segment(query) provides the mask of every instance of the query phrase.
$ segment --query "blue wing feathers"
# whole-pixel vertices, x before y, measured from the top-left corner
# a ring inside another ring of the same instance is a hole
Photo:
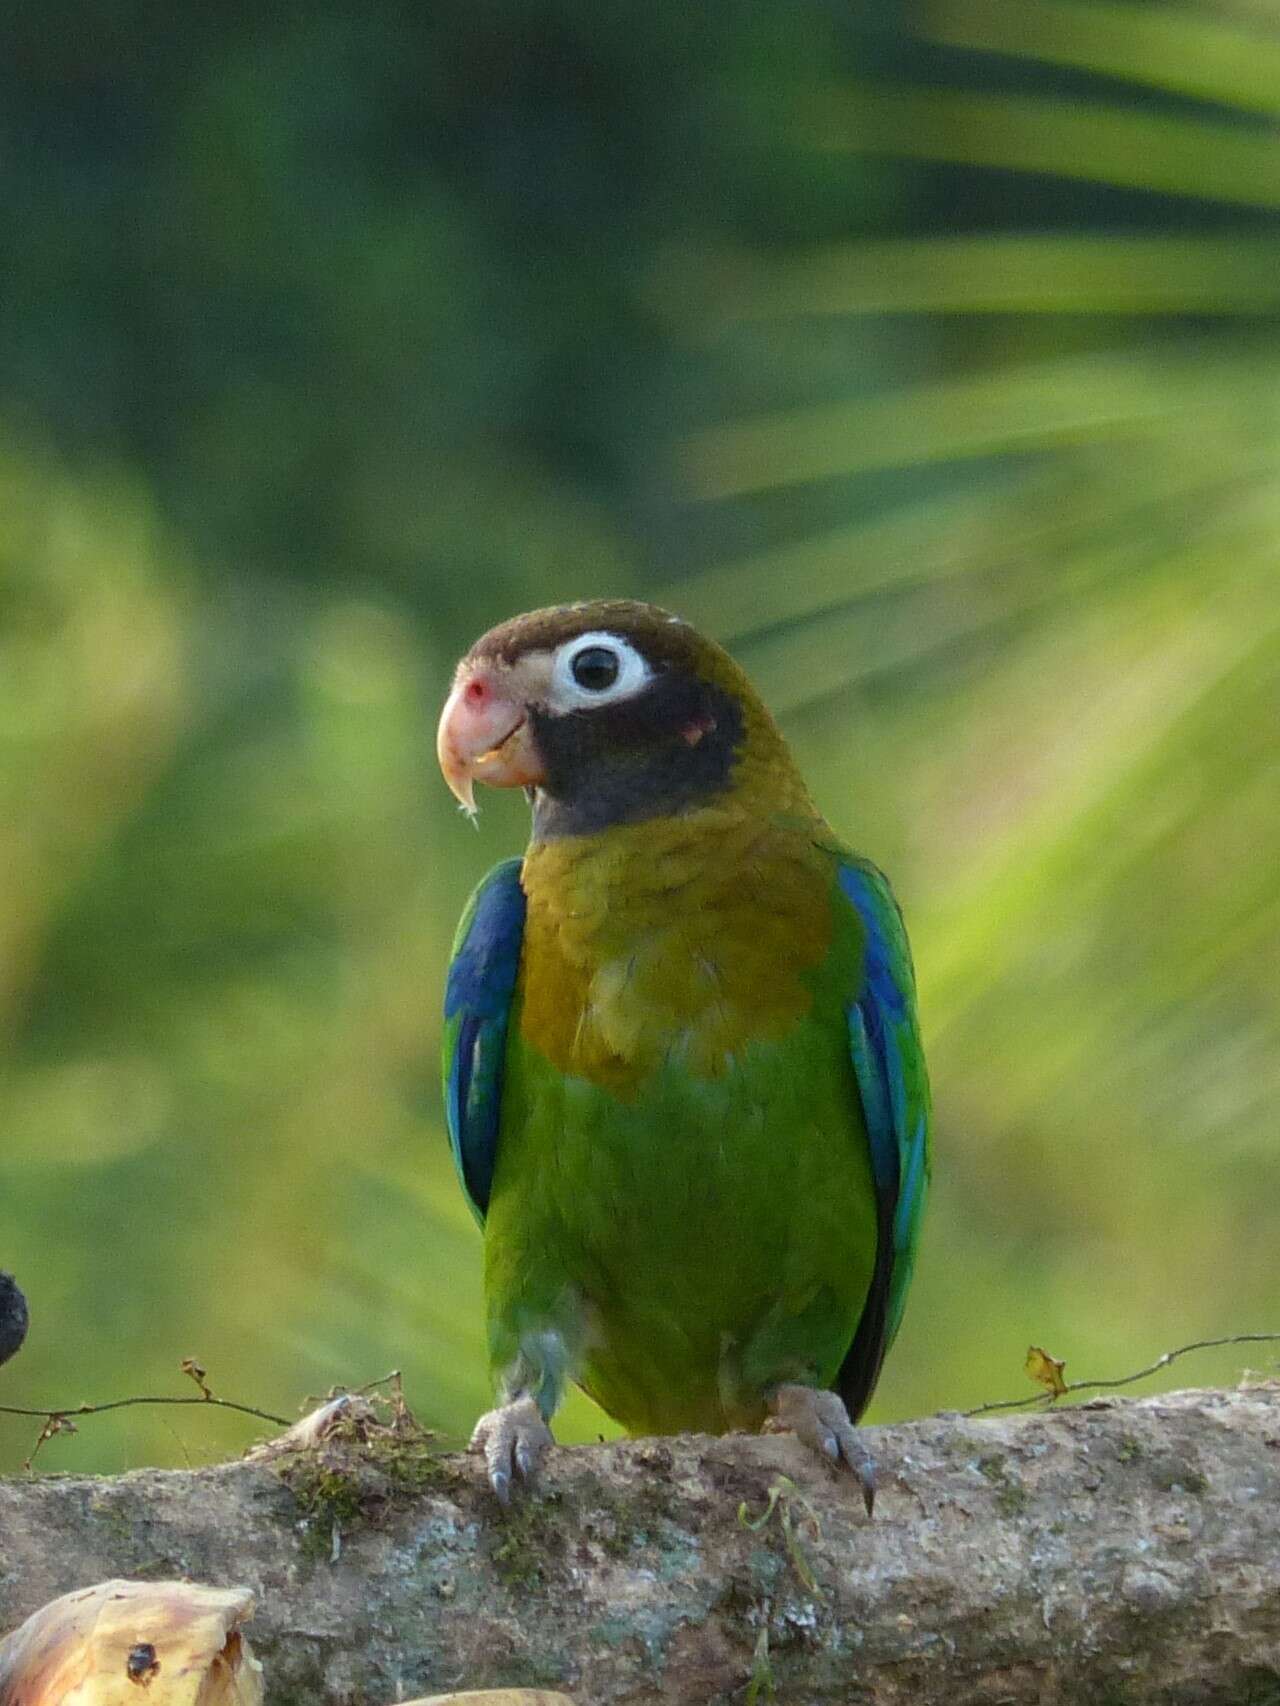
[[[894,1227],[895,1248],[906,1249],[914,1239],[915,1227],[923,1201],[925,1165],[927,1142],[927,1117],[923,1112],[917,1121],[910,1143],[907,1164],[901,1183]]]
[[[454,944],[445,991],[443,1063],[445,1113],[454,1161],[467,1197],[480,1220],[487,1210],[496,1158],[501,1109],[501,1091],[509,1015],[519,969],[526,905],[519,879],[521,860],[511,859],[497,866],[480,884],[464,912]]]
[[[874,1013],[868,1014],[862,1003],[855,1002],[847,1011],[850,1045],[860,1092],[871,1151],[873,1171],[878,1189],[896,1186],[898,1159],[892,1132],[892,1118],[885,1074],[882,1069],[883,1050]]]
[[[911,1272],[928,1177],[928,1090],[916,1019],[910,953],[901,917],[885,877],[869,863],[840,863],[839,888],[857,912],[863,928],[864,948],[860,985],[847,1010],[850,1049],[865,1122],[878,1206],[881,1243],[870,1297],[840,1380],[859,1408],[867,1401],[882,1359],[900,1323]]]
[[[841,865],[839,885],[860,916],[865,938],[862,985],[848,1011],[851,1044],[871,1140],[877,1185],[895,1193],[917,1190],[922,1182],[927,1116],[927,1101],[914,1008],[914,988],[905,930],[885,879],[871,867]]]

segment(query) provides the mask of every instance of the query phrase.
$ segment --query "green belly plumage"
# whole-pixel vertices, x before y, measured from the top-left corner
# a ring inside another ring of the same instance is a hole
[[[605,1409],[633,1432],[759,1426],[768,1388],[786,1379],[829,1386],[851,1343],[871,1280],[876,1244],[875,1199],[842,1010],[820,987],[811,1010],[778,1039],[746,1043],[716,1077],[700,1076],[677,1058],[662,1065],[626,1096],[556,1068],[520,1036],[518,1016],[507,1058],[498,1159],[486,1226],[486,1272],[492,1361],[500,1373],[519,1363],[522,1345],[562,1338],[567,1368]]]

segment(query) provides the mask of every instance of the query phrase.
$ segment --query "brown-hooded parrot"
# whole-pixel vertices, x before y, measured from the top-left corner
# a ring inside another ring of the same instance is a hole
[[[449,787],[470,812],[475,781],[527,790],[533,834],[524,857],[499,864],[476,889],[457,932],[447,983],[443,1060],[447,1123],[460,1182],[483,1227],[489,1351],[501,1401],[475,1428],[493,1487],[505,1502],[515,1476],[532,1476],[551,1437],[547,1425],[570,1378],[631,1432],[757,1428],[770,1417],[861,1477],[870,1510],[874,1472],[852,1425],[867,1403],[904,1310],[929,1177],[929,1096],[906,932],[885,876],[839,842],[814,805],[772,717],[730,655],[678,618],[648,604],[601,600],[523,614],[483,635],[461,661],[439,725],[438,756]]]

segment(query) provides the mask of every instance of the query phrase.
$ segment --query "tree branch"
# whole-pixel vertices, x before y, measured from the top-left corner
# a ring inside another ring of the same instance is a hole
[[[809,1458],[786,1436],[643,1440],[554,1453],[541,1487],[501,1512],[470,1458],[430,1456],[394,1428],[366,1445],[333,1439],[278,1459],[187,1473],[143,1471],[108,1481],[61,1477],[0,1481],[0,1631],[59,1593],[109,1576],[186,1578],[252,1588],[259,1605],[249,1635],[266,1668],[269,1701],[364,1706],[449,1688],[516,1682],[562,1687],[585,1706],[781,1699],[790,1702],[1026,1703],[1111,1698],[1125,1702],[1258,1699],[1280,1679],[1280,1386],[1099,1402],[1022,1418],[936,1418],[868,1432],[881,1467],[875,1522],[865,1522],[857,1487]]]

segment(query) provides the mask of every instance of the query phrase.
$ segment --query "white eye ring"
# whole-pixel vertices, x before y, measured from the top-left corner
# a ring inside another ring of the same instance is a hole
[[[653,670],[637,649],[619,635],[603,631],[592,631],[577,636],[559,648],[554,658],[550,699],[551,707],[559,712],[599,706],[632,697],[641,691],[653,677]],[[609,685],[594,691],[580,684],[573,674],[574,663],[586,652],[595,649],[606,651],[616,658],[618,666],[615,678]]]

